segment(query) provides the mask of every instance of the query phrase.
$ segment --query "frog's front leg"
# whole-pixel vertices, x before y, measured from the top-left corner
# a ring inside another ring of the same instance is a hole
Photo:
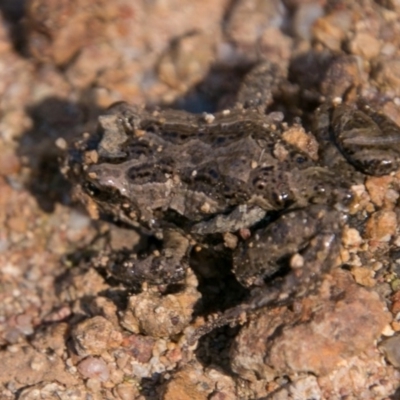
[[[243,285],[254,288],[255,297],[251,302],[255,308],[266,305],[275,301],[283,300],[289,297],[300,296],[312,291],[317,285],[322,275],[333,267],[337,262],[339,251],[341,226],[344,222],[340,212],[328,207],[319,205],[313,205],[307,208],[291,211],[283,215],[263,229],[257,230],[251,238],[237,249],[234,258],[234,271],[237,278]]]
[[[111,275],[125,284],[132,287],[145,282],[154,285],[176,283],[182,280],[188,267],[187,259],[189,248],[189,240],[177,230],[169,228],[163,229],[163,247],[161,251],[156,250],[149,254],[143,254],[139,256],[135,253],[125,251],[114,253],[106,257],[105,264]]]

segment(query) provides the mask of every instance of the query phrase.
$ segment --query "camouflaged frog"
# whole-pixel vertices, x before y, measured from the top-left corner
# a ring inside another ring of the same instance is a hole
[[[235,108],[212,114],[197,115],[182,111],[168,110],[151,112],[125,103],[117,103],[99,118],[99,129],[94,135],[87,135],[76,143],[67,160],[67,175],[75,184],[75,191],[93,216],[105,214],[150,233],[162,241],[162,250],[145,252],[139,256],[125,252],[108,256],[108,267],[113,275],[128,285],[146,284],[163,285],[182,281],[188,268],[192,249],[229,253],[232,260],[232,269],[237,279],[243,286],[253,289],[252,300],[247,304],[252,308],[307,294],[316,287],[323,273],[337,265],[341,230],[347,216],[347,206],[352,201],[351,186],[363,182],[365,175],[386,175],[399,167],[400,151],[400,131],[397,125],[383,115],[370,109],[340,104],[324,106],[316,112],[314,131],[307,134],[300,124],[287,125],[281,112],[266,113],[265,109],[271,101],[271,94],[278,79],[275,66],[270,64],[254,69],[245,80]]]

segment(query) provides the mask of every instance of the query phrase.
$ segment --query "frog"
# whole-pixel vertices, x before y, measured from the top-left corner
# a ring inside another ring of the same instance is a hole
[[[77,140],[67,156],[64,172],[73,183],[75,195],[95,218],[105,215],[157,238],[162,244],[160,251],[152,249],[139,255],[128,251],[108,255],[106,264],[111,275],[128,286],[141,285],[169,285],[182,282],[189,268],[192,252],[206,251],[229,255],[234,276],[241,285],[250,290],[249,301],[225,313],[219,322],[205,327],[197,337],[214,327],[237,319],[239,313],[305,296],[316,290],[324,274],[340,264],[340,237],[349,215],[349,206],[353,199],[352,186],[362,183],[367,175],[385,175],[397,170],[400,164],[400,128],[385,115],[369,107],[328,99],[315,112],[311,131],[307,132],[298,120],[288,124],[282,111],[269,111],[274,91],[283,77],[279,76],[279,67],[271,63],[263,63],[250,71],[239,90],[235,106],[215,113],[194,114],[183,110],[165,109],[148,110],[144,107],[122,102],[113,105],[98,117],[98,130]]]

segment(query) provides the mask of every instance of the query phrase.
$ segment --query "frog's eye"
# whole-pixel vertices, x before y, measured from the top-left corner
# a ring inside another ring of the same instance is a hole
[[[284,192],[278,192],[280,193],[274,192],[272,194],[272,198],[275,204],[280,206],[284,206],[288,200],[289,198],[289,194]]]
[[[290,206],[294,201],[294,199],[292,195],[288,189],[284,190],[282,187],[282,191],[275,191],[271,193],[270,201],[271,200],[272,201],[272,205],[276,207],[276,209],[284,209]]]
[[[307,163],[307,158],[305,156],[301,155],[297,155],[295,158],[296,163],[301,164],[305,163],[306,161]]]

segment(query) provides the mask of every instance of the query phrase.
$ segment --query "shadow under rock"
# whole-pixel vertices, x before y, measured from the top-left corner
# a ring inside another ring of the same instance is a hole
[[[7,23],[7,26],[14,49],[19,53],[23,54],[23,50],[25,39],[25,30],[22,23],[25,12],[26,6],[26,0],[0,0],[0,12],[2,16]]]
[[[44,211],[49,212],[53,211],[56,203],[70,203],[70,185],[62,175],[60,171],[60,166],[66,151],[56,146],[57,139],[62,138],[69,145],[73,139],[88,130],[93,131],[97,123],[97,117],[101,111],[93,105],[89,106],[85,104],[94,104],[94,102],[77,103],[55,97],[50,97],[26,109],[33,122],[33,126],[20,137],[17,153],[22,160],[23,164],[29,168],[30,172],[26,185]]]
[[[391,394],[390,398],[389,396],[390,400],[400,400],[400,387],[399,388],[398,387],[392,396]]]
[[[12,23],[18,22],[23,16],[25,7],[26,0],[0,0],[0,10],[6,20]]]

